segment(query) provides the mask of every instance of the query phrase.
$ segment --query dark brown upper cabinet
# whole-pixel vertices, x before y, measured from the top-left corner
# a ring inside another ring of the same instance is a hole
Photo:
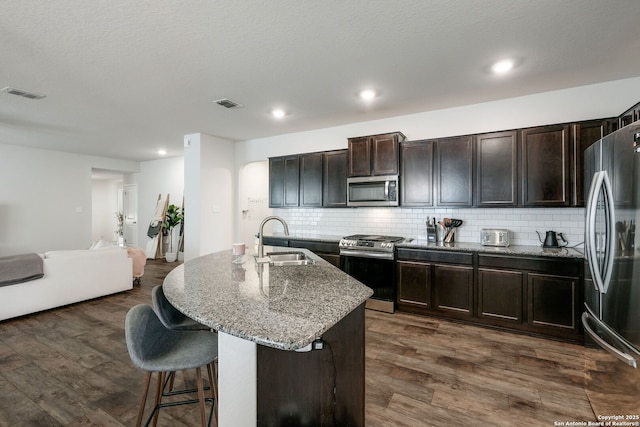
[[[323,200],[323,207],[340,208],[347,207],[347,184],[346,184],[348,164],[348,149],[323,152],[324,157]]]
[[[605,119],[603,120],[597,120],[581,122],[574,124],[573,133],[574,142],[573,149],[575,154],[572,160],[572,206],[584,206],[585,200],[584,188],[585,178],[584,151],[590,146],[606,135],[616,130],[618,123],[617,119]]]
[[[436,140],[435,159],[435,201],[437,206],[469,207],[473,205],[474,149],[474,135],[464,136],[440,139]]]
[[[476,184],[476,206],[481,207],[494,207],[518,206],[519,202],[518,195],[518,144],[516,131],[494,133],[477,135],[476,140],[477,163]]]
[[[385,175],[394,175],[398,174],[399,168],[398,144],[406,139],[404,135],[400,132],[394,132],[392,133],[350,138],[348,140],[348,164],[349,168],[348,173],[349,177]]]
[[[525,129],[521,131],[522,175],[522,192],[523,206],[547,206],[552,207],[569,206],[571,203],[569,190],[571,181],[570,166],[572,158],[570,125],[554,125],[541,127]]]
[[[315,153],[303,154],[299,156],[300,177],[299,192],[300,207],[322,207],[323,203],[323,153],[319,152]]]
[[[622,114],[619,118],[619,128],[623,127],[640,119],[640,103],[638,103]]]
[[[400,201],[402,206],[415,207],[433,206],[433,154],[435,142],[431,140],[404,142],[400,144],[400,162],[401,166],[400,193]]]
[[[614,143],[610,140],[604,140],[602,146],[602,155],[604,166],[608,168],[610,172],[609,177],[611,181],[613,200],[615,206],[621,208],[628,208],[633,206],[636,195],[634,189],[637,184],[634,181],[634,158],[631,143],[627,144]],[[615,163],[616,167],[612,168]]]
[[[346,207],[347,149],[324,152],[320,152],[269,158],[269,207],[276,208],[302,207],[309,208],[332,207]]]
[[[292,207],[297,207],[299,203],[299,155],[293,155],[291,156],[276,157],[269,159],[269,207],[275,208]]]

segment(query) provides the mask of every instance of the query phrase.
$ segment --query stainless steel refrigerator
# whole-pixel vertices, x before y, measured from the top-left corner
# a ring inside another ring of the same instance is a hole
[[[589,346],[584,350],[590,354],[585,363],[585,391],[596,416],[622,413],[635,423],[640,420],[640,246],[636,234],[636,225],[640,219],[640,120],[604,137],[585,151],[585,188],[588,192],[585,223],[585,301],[582,322],[587,337],[611,354],[596,350],[596,346]]]

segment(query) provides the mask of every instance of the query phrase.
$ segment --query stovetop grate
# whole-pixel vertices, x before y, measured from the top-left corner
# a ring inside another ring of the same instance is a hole
[[[344,239],[353,240],[369,241],[388,242],[398,243],[399,242],[404,241],[404,237],[393,236],[371,235],[357,234],[355,235],[345,236]]]

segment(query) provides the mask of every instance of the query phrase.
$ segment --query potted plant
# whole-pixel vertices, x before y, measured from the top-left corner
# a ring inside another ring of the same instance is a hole
[[[184,205],[181,210],[182,218],[180,223],[179,242],[177,246],[177,253],[179,263],[184,261],[184,226],[185,214]]]
[[[163,225],[163,229],[166,230],[169,237],[169,247],[168,251],[165,255],[167,262],[175,262],[177,258],[177,245],[174,248],[174,239],[177,243],[178,240],[177,236],[180,232],[180,225],[183,219],[183,216],[180,208],[173,204],[168,206]]]
[[[123,246],[124,246],[124,215],[122,211],[120,211],[115,213],[117,224],[115,232],[116,236],[117,234],[117,239],[118,245]]]

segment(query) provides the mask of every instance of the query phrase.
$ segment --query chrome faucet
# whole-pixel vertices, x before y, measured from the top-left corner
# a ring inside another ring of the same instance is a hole
[[[259,241],[258,246],[258,252],[257,257],[262,259],[263,255],[263,230],[264,226],[268,221],[273,220],[278,220],[283,226],[285,235],[288,236],[289,232],[288,226],[286,222],[282,217],[276,216],[269,216],[264,218],[261,223],[259,227],[258,234]]]

